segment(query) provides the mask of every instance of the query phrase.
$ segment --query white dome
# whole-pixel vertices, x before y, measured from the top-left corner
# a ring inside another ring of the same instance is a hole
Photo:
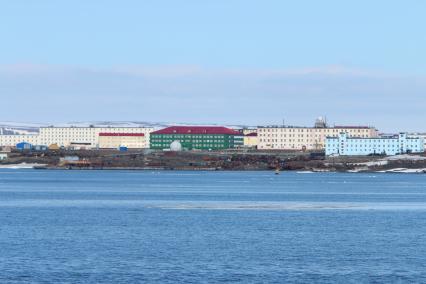
[[[174,141],[170,144],[170,150],[173,151],[182,151],[182,146],[180,142],[181,141],[176,141],[178,140]]]

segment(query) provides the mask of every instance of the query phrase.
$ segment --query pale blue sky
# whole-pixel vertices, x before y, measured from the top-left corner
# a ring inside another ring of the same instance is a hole
[[[76,0],[70,1],[24,0],[0,1],[0,96],[8,97],[9,108],[1,114],[0,120],[59,122],[73,120],[132,120],[238,123],[256,124],[277,123],[283,118],[295,124],[310,124],[317,115],[327,115],[331,121],[338,123],[372,124],[384,130],[425,130],[426,84],[425,76],[426,52],[426,1],[247,1],[224,0],[206,1],[136,1]],[[82,100],[88,102],[83,107],[78,102]]]

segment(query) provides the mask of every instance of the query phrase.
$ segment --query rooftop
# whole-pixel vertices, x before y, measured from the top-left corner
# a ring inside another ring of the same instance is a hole
[[[372,128],[374,127],[366,126],[341,126],[337,125],[333,127],[329,127],[332,128],[336,128],[351,129],[367,129]]]
[[[234,135],[243,135],[237,131],[225,127],[211,126],[172,126],[156,131],[152,132],[152,134],[220,134],[225,135],[223,134]]]
[[[323,128],[314,127],[304,126],[300,126],[282,125],[270,125],[266,126],[258,126],[258,128],[280,128],[299,129],[374,129],[374,127],[370,126],[330,126]]]

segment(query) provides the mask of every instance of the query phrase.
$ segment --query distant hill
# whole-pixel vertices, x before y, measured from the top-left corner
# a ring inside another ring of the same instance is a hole
[[[77,122],[57,123],[53,124],[43,123],[36,123],[14,122],[8,122],[0,122],[0,134],[34,134],[38,133],[40,127],[54,126],[59,127],[68,127],[72,126],[79,127],[87,127],[91,126],[102,127],[141,127],[143,126],[148,127],[152,127],[158,129],[174,125],[184,126],[189,125],[207,125],[214,126],[219,124],[203,124],[185,123],[163,122],[130,121],[95,121]],[[251,126],[243,125],[224,125],[231,128],[246,128]]]

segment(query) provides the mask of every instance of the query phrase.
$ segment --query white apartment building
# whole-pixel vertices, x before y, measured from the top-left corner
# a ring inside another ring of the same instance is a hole
[[[0,135],[0,147],[15,147],[17,143],[25,142],[29,143],[33,145],[38,145],[39,138],[39,134],[21,134],[19,135]]]
[[[426,133],[412,133],[408,134],[408,136],[409,138],[414,137],[414,138],[417,137],[423,138],[425,150],[426,148]]]
[[[328,127],[324,121],[317,120],[314,127],[277,126],[264,126],[258,127],[258,149],[263,150],[323,150],[325,147],[325,142],[327,137],[336,137],[342,132],[347,133],[349,137],[369,138],[378,137],[378,131],[374,127],[364,126],[340,126]]]
[[[27,142],[34,145],[44,145],[48,146],[54,144],[56,144],[61,147],[71,147],[74,145],[87,145],[87,148],[99,148],[99,133],[125,133],[144,134],[145,140],[149,141],[149,134],[155,130],[150,127],[41,127],[39,130],[39,134],[25,135],[0,135],[0,146],[12,146],[12,147],[21,142]],[[148,148],[149,146],[148,142],[145,143],[143,148]]]
[[[328,137],[326,140],[326,155],[345,155],[349,156],[360,155],[381,154],[386,155],[395,155],[407,153],[424,153],[424,141],[422,137],[407,137],[407,133],[401,133],[397,135],[382,137],[384,136],[373,138],[354,138],[356,137],[349,138],[347,133],[340,133],[338,137]]]

